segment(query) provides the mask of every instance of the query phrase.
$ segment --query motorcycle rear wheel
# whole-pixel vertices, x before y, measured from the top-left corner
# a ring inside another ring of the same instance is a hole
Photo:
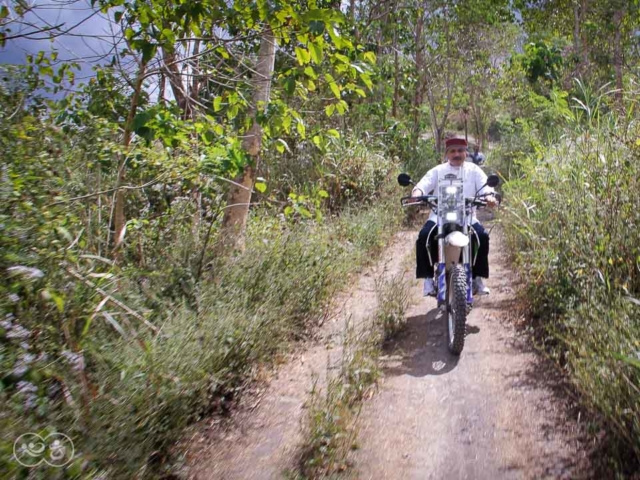
[[[448,274],[447,305],[447,317],[448,347],[451,353],[455,355],[460,355],[463,349],[465,340],[467,308],[466,295],[467,294],[466,275],[462,265],[455,265]]]

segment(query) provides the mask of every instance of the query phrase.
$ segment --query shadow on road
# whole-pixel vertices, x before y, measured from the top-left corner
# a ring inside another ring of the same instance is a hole
[[[390,341],[385,350],[388,359],[384,368],[385,374],[391,376],[408,375],[419,377],[430,375],[442,375],[448,373],[456,367],[459,359],[448,351],[447,344],[447,336],[446,319],[440,310],[436,308],[430,311],[425,315],[418,315],[408,318],[406,328],[396,340]],[[480,329],[476,326],[467,325],[467,335],[478,333]]]

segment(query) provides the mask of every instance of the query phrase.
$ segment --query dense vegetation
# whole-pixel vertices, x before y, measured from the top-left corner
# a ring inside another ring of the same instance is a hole
[[[381,247],[400,219],[393,179],[400,167],[417,176],[438,161],[443,140],[450,132],[470,133],[489,154],[489,167],[503,174],[508,201],[505,230],[525,283],[533,317],[599,427],[609,432],[610,460],[624,473],[638,466],[640,363],[639,353],[640,241],[635,229],[638,223],[638,9],[634,2],[355,1],[345,7],[334,1],[285,2],[188,2],[103,0],[90,3],[113,25],[113,50],[95,62],[89,78],[80,82],[78,62],[50,49],[28,56],[18,65],[3,64],[0,82],[0,142],[3,154],[0,190],[0,429],[0,468],[14,476],[71,477],[153,477],[171,468],[166,456],[185,425],[216,409],[225,409],[260,363],[269,362],[307,332],[326,299]],[[10,459],[14,439],[26,432],[64,432],[74,439],[77,457],[68,469],[24,469]],[[19,2],[0,9],[0,48],[7,50],[44,36],[64,38],[65,28],[39,23],[38,7]]]

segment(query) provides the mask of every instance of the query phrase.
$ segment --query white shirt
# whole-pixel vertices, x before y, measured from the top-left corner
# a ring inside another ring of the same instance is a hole
[[[457,178],[464,178],[463,190],[464,197],[474,197],[477,192],[481,194],[490,193],[495,193],[492,187],[486,186],[487,176],[481,168],[473,163],[464,161],[460,167],[452,167],[448,161],[429,170],[414,188],[414,192],[417,189],[421,190],[421,195],[427,195],[432,191],[437,195],[438,180],[448,174],[455,174]],[[433,221],[437,223],[437,216],[432,210],[429,220]],[[478,221],[476,217],[474,208],[472,211],[472,224]]]

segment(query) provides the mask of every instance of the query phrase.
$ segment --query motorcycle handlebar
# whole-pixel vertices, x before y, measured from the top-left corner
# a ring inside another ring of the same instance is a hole
[[[423,204],[433,207],[437,206],[438,197],[435,195],[428,195],[424,196],[407,196],[401,198],[401,205],[405,207]],[[502,200],[500,193],[490,193],[479,195],[475,197],[466,197],[464,203],[479,207],[486,206],[488,203],[480,198],[490,195],[495,195],[499,205]]]

